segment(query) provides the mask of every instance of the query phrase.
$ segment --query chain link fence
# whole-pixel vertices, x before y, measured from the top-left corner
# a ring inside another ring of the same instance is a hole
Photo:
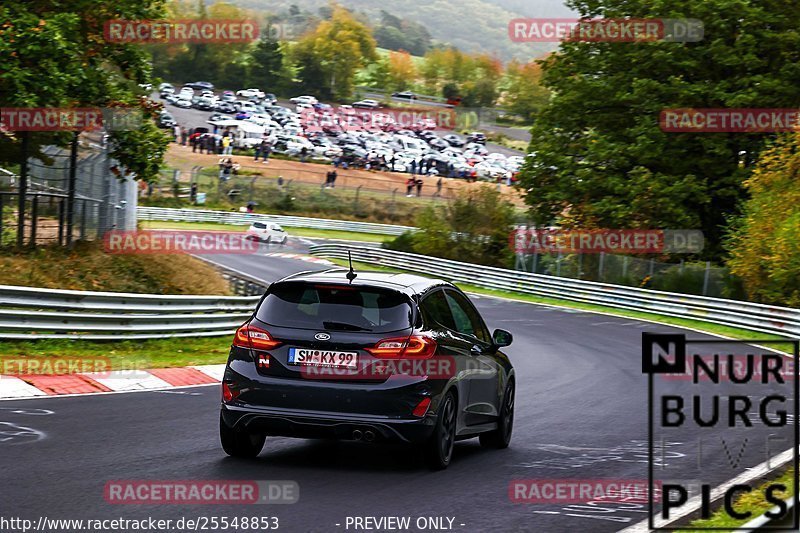
[[[41,158],[29,158],[27,186],[24,202],[20,204],[20,177],[7,170],[0,171],[0,247],[18,244],[19,213],[22,205],[24,214],[22,225],[22,244],[30,246],[67,243],[76,240],[95,240],[111,229],[132,230],[136,228],[136,210],[137,204],[136,183],[129,177],[123,177],[114,172],[117,168],[115,161],[108,156],[108,148],[102,135],[83,134],[78,145],[72,223],[68,223],[71,150],[55,146],[43,147]]]

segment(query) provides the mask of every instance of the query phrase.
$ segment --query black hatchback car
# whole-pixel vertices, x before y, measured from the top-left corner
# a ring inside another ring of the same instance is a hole
[[[511,344],[511,333],[497,328],[491,336],[483,319],[465,294],[450,283],[407,274],[364,272],[351,280],[344,269],[295,274],[272,284],[248,321],[237,330],[223,378],[220,429],[222,448],[233,457],[255,457],[262,451],[266,436],[405,442],[420,445],[433,469],[447,468],[451,460],[454,441],[478,436],[485,447],[507,448],[513,428],[515,377],[513,366],[500,348]]]

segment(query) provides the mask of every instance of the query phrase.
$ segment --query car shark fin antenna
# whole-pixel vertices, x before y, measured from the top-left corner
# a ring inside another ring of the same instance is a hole
[[[353,268],[352,259],[350,250],[348,250],[349,270],[349,271],[346,275],[347,278],[352,285],[352,282],[357,276]]]

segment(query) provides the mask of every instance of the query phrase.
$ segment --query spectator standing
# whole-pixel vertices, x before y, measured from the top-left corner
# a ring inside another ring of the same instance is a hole
[[[180,141],[180,138],[182,129],[177,123],[174,127],[173,132],[174,140],[176,143]]]
[[[224,158],[219,161],[220,172],[219,173],[219,180],[222,182],[229,181],[231,173],[233,168],[233,164],[231,158]]]
[[[185,128],[181,128],[181,144],[182,146],[186,146],[187,140],[189,133]]]
[[[395,167],[396,159],[395,152],[393,152],[390,161],[390,169],[393,173],[395,171]]]
[[[407,192],[406,197],[411,197],[414,186],[416,182],[415,178],[413,177],[409,177],[406,182],[406,184]]]
[[[411,174],[412,176],[416,175],[416,161],[412,159],[412,160],[410,163],[410,168]]]
[[[193,135],[188,139],[192,148],[192,153],[196,153],[198,142],[198,138]]]
[[[331,182],[331,188],[335,188],[335,182],[338,176],[338,175],[335,169],[331,171],[331,179],[330,184]]]
[[[417,197],[421,197],[421,193],[422,187],[424,183],[423,179],[421,177],[416,180],[415,186],[416,184],[416,193]]]
[[[232,147],[233,149],[231,137],[226,135],[221,140],[223,148],[223,154],[228,155],[232,155]]]
[[[436,197],[441,197],[441,192],[443,184],[443,178],[440,176],[437,181],[436,188],[436,193],[433,195]]]
[[[262,142],[261,151],[262,149],[262,163],[267,163],[269,159],[272,150],[272,146],[269,140],[265,139]]]
[[[306,146],[303,146],[300,153],[300,162],[305,163],[308,152],[308,150]]]

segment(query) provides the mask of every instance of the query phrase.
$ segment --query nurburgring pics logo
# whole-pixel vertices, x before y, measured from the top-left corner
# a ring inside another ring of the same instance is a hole
[[[242,232],[187,230],[158,230],[124,231],[113,230],[106,233],[103,240],[104,252],[112,254],[251,254],[259,251],[259,243]]]
[[[571,230],[565,229],[532,229],[518,228],[509,235],[510,246],[516,253],[523,254],[546,253],[581,253],[585,254],[606,253],[628,253],[632,254],[653,253],[698,253],[703,249],[704,241],[702,230],[668,230],[614,229]]]
[[[703,40],[704,32],[703,23],[697,19],[672,19],[662,18],[640,19],[612,18],[586,19],[548,18],[518,18],[510,21],[508,27],[509,36],[513,42],[695,42]]]
[[[104,22],[104,36],[107,42],[116,43],[138,43],[142,44],[163,43],[246,43],[256,41],[259,37],[259,26],[254,20],[197,19],[175,20],[131,20],[117,19]]]
[[[660,482],[663,492],[661,509],[656,510],[652,499],[649,503],[648,529],[668,530],[687,529],[680,519],[691,515],[706,520],[718,508],[735,521],[747,521],[756,517],[739,502],[739,497],[746,494],[752,504],[765,505],[769,519],[793,518],[793,525],[765,524],[763,530],[798,530],[798,513],[792,513],[787,504],[788,486],[776,480],[743,479],[741,475],[766,459],[767,471],[776,448],[791,450],[795,471],[793,483],[797,488],[798,446],[797,406],[798,400],[798,367],[793,363],[790,376],[784,367],[800,354],[800,341],[781,341],[687,340],[684,334],[642,333],[642,372],[648,376],[648,476],[650,487]],[[685,462],[660,460],[655,449],[656,442],[679,441],[696,449],[696,459]],[[792,356],[762,348],[772,344],[793,346]],[[722,528],[694,523],[692,530],[718,530]],[[738,482],[720,485],[720,480],[734,479]],[[799,504],[795,491],[794,508]],[[679,378],[687,373],[691,379]]]
[[[726,133],[762,133],[799,131],[800,127],[800,109],[784,108],[765,108],[761,109],[751,108],[676,108],[663,110],[660,114],[659,123],[661,130],[665,132]]]
[[[125,131],[139,128],[142,124],[143,115],[142,110],[122,107],[104,108],[13,108],[5,107],[0,109],[0,129],[8,131]]]

